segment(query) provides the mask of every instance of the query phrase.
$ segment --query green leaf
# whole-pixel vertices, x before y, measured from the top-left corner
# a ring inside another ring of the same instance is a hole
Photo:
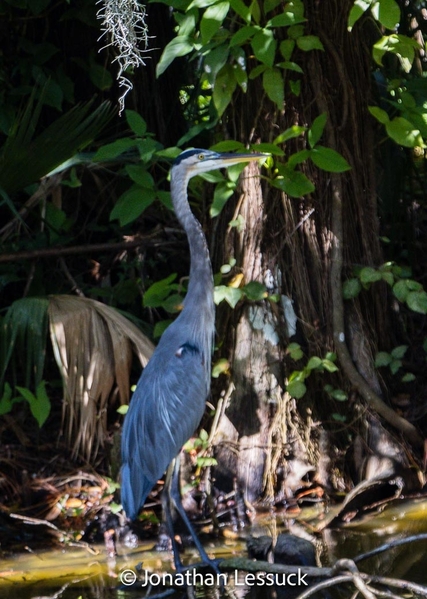
[[[265,70],[263,74],[263,85],[264,89],[268,96],[277,106],[279,110],[283,110],[284,100],[284,85],[283,76],[279,69],[275,68],[270,68]]]
[[[279,27],[284,27],[294,25],[306,21],[304,17],[293,12],[285,8],[284,12],[283,12],[269,20],[266,24],[266,27],[274,28]]]
[[[317,36],[313,35],[309,35],[305,36],[297,37],[296,42],[298,48],[304,51],[319,50],[324,50],[323,44]]]
[[[352,299],[358,296],[362,288],[359,278],[353,278],[346,280],[343,284],[343,295],[344,299]]]
[[[371,10],[372,14],[376,20],[380,22],[386,29],[395,29],[399,25],[400,19],[400,9],[398,5],[395,0],[378,0],[373,3]]]
[[[135,185],[121,195],[110,214],[110,220],[119,219],[120,226],[124,226],[132,222],[140,216],[146,208],[152,204],[156,198],[156,194],[154,189]]]
[[[200,24],[200,30],[203,44],[208,43],[217,32],[221,26],[228,12],[230,6],[229,2],[218,2],[218,3],[208,6],[203,15]]]
[[[322,359],[317,356],[314,356],[310,358],[306,366],[306,367],[308,370],[312,370],[317,369],[322,366]]]
[[[36,389],[36,402],[30,405],[30,407],[32,414],[38,423],[40,429],[47,419],[50,413],[51,409],[51,403],[46,391],[45,385],[45,381],[41,381]]]
[[[230,47],[239,46],[243,44],[248,40],[252,38],[255,33],[260,30],[260,28],[252,25],[248,25],[238,29],[231,38],[230,43]]]
[[[123,405],[119,406],[116,411],[120,414],[122,415],[126,415],[127,411],[128,413],[129,405],[125,404],[127,405]]]
[[[409,308],[415,312],[423,314],[427,314],[427,293],[424,291],[412,291],[408,293],[406,298],[406,302]]]
[[[335,389],[331,391],[330,394],[332,398],[338,401],[346,401],[348,400],[348,396],[346,392],[341,389]]]
[[[251,149],[255,150],[257,152],[270,154],[278,156],[284,156],[284,153],[282,149],[278,147],[275,143],[261,143],[259,144],[255,144],[251,145]]]
[[[20,374],[23,378],[26,387],[37,386],[42,379],[45,361],[47,336],[48,332],[48,315],[49,299],[40,297],[29,297],[16,300],[11,304],[1,322],[0,347],[0,386],[2,386],[8,366],[13,355],[20,357]]]
[[[332,413],[331,415],[332,419],[338,422],[342,422],[343,423],[347,421],[347,417],[344,415],[343,415],[336,413]]]
[[[264,0],[264,4],[263,5],[264,11],[266,14],[271,11],[282,3],[282,0]]]
[[[135,140],[128,138],[121,138],[111,143],[101,146],[95,154],[93,158],[93,162],[102,162],[109,161],[113,160],[131,148],[134,148],[136,144]]]
[[[392,374],[396,374],[398,371],[402,366],[402,361],[399,359],[396,359],[392,360],[389,366],[390,370]]]
[[[126,165],[125,169],[131,179],[136,183],[143,187],[153,188],[154,182],[153,178],[143,165]]]
[[[295,81],[293,80],[289,80],[289,84],[291,91],[295,96],[299,97],[301,89],[301,81],[299,80]]]
[[[390,52],[398,56],[401,63],[402,67],[406,72],[410,71],[415,55],[415,49],[419,50],[421,47],[417,41],[404,35],[392,34],[387,36],[383,36],[379,41],[374,44],[373,49],[373,57],[377,64],[382,65],[382,59],[385,53]]]
[[[289,39],[295,40],[304,35],[304,30],[305,30],[304,26],[300,25],[296,25],[289,27],[287,34]]]
[[[179,293],[175,293],[168,296],[162,303],[162,308],[171,314],[179,312],[182,310],[183,299],[182,295],[178,294]]]
[[[283,41],[282,41],[279,46],[280,52],[285,60],[286,61],[290,61],[293,51],[295,47],[295,41],[292,39],[287,39]]]
[[[233,140],[225,140],[227,141],[222,141],[210,147],[210,149],[216,152],[222,153],[223,152],[241,152],[243,153],[247,151],[245,146],[243,143]]]
[[[322,360],[322,366],[329,372],[335,372],[339,370],[337,366],[330,360],[326,358]]]
[[[308,132],[308,140],[311,148],[315,148],[314,147],[320,139],[323,133],[325,125],[326,125],[327,117],[326,113],[323,113],[316,118],[313,122]]]
[[[407,284],[407,280],[403,280],[405,279],[399,281],[393,285],[393,292],[396,298],[401,302],[405,302],[410,290],[409,289]]]
[[[210,216],[213,218],[219,215],[224,207],[228,199],[233,195],[235,188],[235,184],[229,181],[225,181],[216,185],[214,192],[213,201],[210,210]]]
[[[48,126],[42,126],[40,135],[34,136],[35,130],[42,105],[41,101],[34,107],[34,98],[31,97],[26,106],[24,113],[17,117],[14,127],[0,151],[0,187],[6,193],[10,194],[23,189],[29,185],[38,181],[68,160],[84,147],[88,145],[110,120],[113,113],[109,103],[105,102],[94,110],[92,102],[76,106],[61,116]]]
[[[12,398],[12,390],[10,385],[6,382],[4,385],[3,395],[0,399],[0,415],[8,414],[12,409],[14,402]]]
[[[156,195],[157,199],[168,209],[172,211],[173,209],[172,201],[171,199],[171,195],[169,191],[165,191],[157,190]]]
[[[289,70],[303,74],[304,72],[303,70],[297,63],[289,61],[283,61],[285,62],[280,62],[275,65],[285,70]]]
[[[372,283],[378,281],[382,279],[382,274],[375,269],[371,267],[365,267],[360,271],[359,275],[360,281],[364,284]]]
[[[187,55],[193,50],[194,45],[191,39],[187,36],[177,36],[170,41],[165,48],[157,65],[156,70],[156,76],[158,77],[165,71],[175,58]]]
[[[403,117],[396,117],[385,124],[386,130],[390,138],[393,139],[396,143],[405,147],[410,147],[423,146],[423,140],[419,130],[414,128],[413,124]]]
[[[393,273],[389,272],[382,272],[382,278],[386,283],[392,287],[394,283],[395,279]]]
[[[218,73],[214,86],[212,98],[219,117],[221,117],[227,107],[231,101],[233,94],[237,84],[234,74],[234,70],[230,64],[226,64]]]
[[[280,189],[292,197],[301,197],[314,191],[315,187],[313,184],[302,172],[289,169],[286,175],[282,177],[277,177],[272,181],[272,185]]]
[[[243,293],[241,289],[227,286],[223,285],[215,286],[214,293],[214,303],[217,305],[225,300],[232,308],[236,308],[235,307],[242,297]]]
[[[307,390],[306,386],[303,382],[295,380],[295,381],[290,382],[287,386],[287,391],[290,395],[292,397],[296,399],[298,399],[302,398],[305,394]]]
[[[380,367],[385,367],[389,365],[392,361],[392,357],[389,353],[385,352],[379,352],[376,354],[375,361],[375,367],[379,368]]]
[[[345,159],[337,152],[332,149],[319,145],[311,150],[310,157],[314,164],[323,170],[337,173],[344,172],[351,169],[351,167]]]
[[[143,296],[143,307],[160,307],[171,292],[171,290],[174,290],[176,286],[170,284],[177,278],[177,274],[174,273],[163,279],[152,284],[145,292]]]
[[[125,112],[126,119],[129,126],[136,135],[143,137],[147,130],[147,125],[145,121],[136,111],[127,109]]]
[[[246,22],[250,22],[251,18],[251,12],[250,7],[247,6],[243,1],[244,0],[230,0],[230,5],[231,7],[235,12],[237,14]]]
[[[294,169],[297,165],[302,163],[306,161],[311,155],[311,151],[307,149],[296,152],[290,156],[287,163],[286,168],[287,169]],[[280,172],[280,174],[286,174],[281,172]]]
[[[32,414],[39,426],[41,428],[50,414],[51,407],[51,403],[45,388],[45,381],[41,381],[36,388],[36,394],[34,395],[29,389],[17,386],[16,388],[28,403]]]
[[[272,31],[268,29],[262,29],[254,35],[251,41],[251,45],[256,58],[262,63],[272,68],[274,62],[277,42],[275,39]]]
[[[414,374],[412,373],[406,373],[406,374],[402,376],[401,381],[404,382],[411,382],[415,380],[416,378]]]
[[[408,348],[408,346],[406,345],[402,345],[394,348],[391,352],[391,356],[396,359],[400,359],[403,358]]]
[[[308,129],[305,127],[295,125],[287,129],[273,140],[273,144],[278,144],[283,143],[291,139],[298,137]]]
[[[287,352],[293,360],[300,360],[303,356],[304,355],[301,349],[301,346],[297,343],[293,342],[288,345],[286,350]]]
[[[243,286],[242,290],[245,294],[248,299],[252,301],[259,301],[266,298],[268,294],[265,285],[256,281],[251,281]]]
[[[261,64],[259,65],[253,69],[251,71],[249,75],[249,79],[253,80],[254,79],[264,72],[268,67],[265,65]]]
[[[385,124],[389,122],[389,117],[386,111],[376,106],[368,106],[368,109],[371,114],[381,123],[385,125]]]
[[[357,21],[366,11],[370,6],[372,0],[356,0],[353,6],[350,11],[348,19],[347,27],[350,32]]]

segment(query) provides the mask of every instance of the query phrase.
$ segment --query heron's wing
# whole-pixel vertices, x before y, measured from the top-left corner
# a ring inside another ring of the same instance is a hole
[[[126,504],[138,510],[143,504],[148,493],[187,440],[193,434],[199,423],[203,414],[208,388],[206,380],[203,356],[196,346],[189,343],[185,343],[173,349],[169,347],[158,348],[140,378],[125,419],[122,440],[122,502],[127,512]],[[127,499],[132,494],[132,499]]]

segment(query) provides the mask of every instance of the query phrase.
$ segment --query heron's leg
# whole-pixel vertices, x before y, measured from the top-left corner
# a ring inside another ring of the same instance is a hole
[[[170,483],[170,498],[174,503],[177,510],[193,540],[196,547],[204,564],[208,565],[210,567],[218,574],[220,573],[217,563],[208,556],[196,533],[192,524],[182,504],[180,489],[180,457],[177,456],[173,465],[172,477]]]
[[[180,558],[178,545],[175,538],[171,508],[171,485],[175,467],[175,460],[173,460],[169,466],[166,475],[164,492],[162,494],[162,505],[165,516],[167,529],[171,540],[174,558],[175,567],[177,572],[181,572],[185,569]]]

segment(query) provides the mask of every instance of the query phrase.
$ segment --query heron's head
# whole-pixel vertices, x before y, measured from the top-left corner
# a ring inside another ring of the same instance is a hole
[[[268,156],[265,154],[260,154],[238,153],[234,154],[228,153],[218,153],[213,151],[202,149],[190,149],[183,152],[176,158],[173,164],[173,170],[178,169],[186,173],[188,179],[201,173],[230,166],[237,163],[247,162],[259,160]]]

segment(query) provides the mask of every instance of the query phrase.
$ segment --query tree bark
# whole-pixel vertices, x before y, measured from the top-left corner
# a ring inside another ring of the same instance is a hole
[[[236,308],[219,333],[231,365],[231,381],[234,391],[214,442],[219,465],[216,471],[219,485],[227,474],[238,471],[238,481],[250,501],[262,491],[268,499],[281,499],[315,477],[324,479],[320,472],[319,430],[323,441],[339,448],[329,466],[343,468],[345,451],[351,438],[368,426],[364,412],[367,408],[377,413],[417,447],[422,443],[416,427],[396,414],[389,404],[374,369],[374,354],[389,344],[392,337],[387,285],[377,284],[347,305],[342,299],[342,284],[356,265],[377,267],[383,263],[377,210],[373,122],[367,110],[371,94],[370,24],[362,20],[351,33],[347,31],[347,18],[352,4],[351,0],[323,2],[305,1],[306,33],[319,36],[326,51],[299,52],[293,59],[303,68],[300,96],[291,95],[286,87],[286,108],[279,112],[263,93],[260,79],[255,79],[246,95],[240,95],[224,121],[229,125],[230,135],[245,142],[270,141],[291,125],[310,126],[318,114],[327,113],[328,121],[321,143],[339,152],[353,168],[348,173],[334,174],[319,169],[309,162],[300,167],[316,186],[315,192],[300,199],[291,198],[276,189],[263,189],[252,179],[256,166],[246,172],[242,184],[243,196],[237,208],[225,208],[219,229],[226,230],[227,223],[239,213],[245,220],[244,234],[231,236],[224,256],[216,256],[217,263],[222,264],[234,256],[245,280],[271,281],[270,286],[283,297],[276,306],[267,301]],[[312,374],[307,382],[308,392],[302,400],[294,401],[285,393],[286,377],[295,369],[299,370],[311,356],[324,357],[327,351],[336,351],[340,374]],[[326,382],[345,389],[354,401],[344,404],[333,400],[322,390]],[[290,337],[299,342],[306,355],[305,361],[297,364],[285,356]],[[291,301],[298,318],[296,332],[288,329],[284,298]],[[286,143],[286,157],[304,147],[300,138]],[[330,418],[334,411],[346,418],[344,425]],[[313,422],[313,418],[324,423],[323,428]]]

